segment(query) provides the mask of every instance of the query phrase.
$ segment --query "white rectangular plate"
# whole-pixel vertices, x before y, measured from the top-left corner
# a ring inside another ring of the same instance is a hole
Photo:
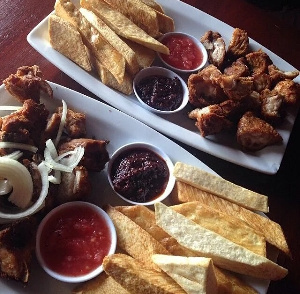
[[[67,103],[68,108],[82,112],[86,114],[86,120],[88,136],[110,141],[107,148],[110,155],[121,146],[128,143],[137,142],[143,142],[150,143],[164,150],[169,156],[173,163],[180,161],[199,167],[209,172],[216,173],[191,154],[175,143],[150,127],[116,109],[89,97],[69,89],[53,83],[49,83],[54,91],[54,101],[44,103],[50,111],[54,111],[55,107],[61,106],[61,99]],[[56,293],[71,293],[71,289],[75,288],[75,284],[71,284],[60,282],[47,275],[34,258],[32,267],[32,271],[28,285],[24,288],[23,284],[17,282],[0,279],[0,293],[12,294],[13,293],[41,293],[45,294]],[[86,200],[101,206],[105,204],[118,205],[129,205],[115,195],[108,182],[106,168],[103,172],[92,174],[92,195]],[[241,277],[245,280],[262,294],[267,292],[269,281],[256,279],[247,277]],[[1,105],[19,105],[8,93],[3,85],[0,88]],[[0,110],[0,117],[8,113]]]
[[[293,113],[289,113],[285,121],[278,130],[283,138],[283,143],[279,145],[267,147],[260,151],[253,153],[246,153],[241,151],[238,146],[234,137],[226,134],[221,134],[207,138],[203,138],[194,124],[194,121],[187,117],[187,108],[174,115],[158,115],[148,111],[141,107],[134,95],[128,96],[122,94],[109,88],[100,82],[98,78],[88,73],[53,49],[50,46],[48,35],[48,17],[45,17],[29,34],[27,38],[28,42],[42,55],[66,74],[100,98],[111,105],[145,123],[155,129],[173,138],[193,147],[233,163],[267,174],[275,174],[279,169],[290,135],[298,109],[295,109]],[[223,37],[227,45],[233,32],[232,27],[205,13],[180,1],[159,0],[165,10],[166,14],[172,17],[175,21],[176,31],[180,31],[189,33],[199,38],[208,30],[218,31]],[[253,50],[257,50],[261,48],[269,55],[275,65],[284,70],[295,70],[292,66],[250,38],[250,45]],[[154,64],[160,64],[157,59]],[[79,1],[75,0],[74,3],[77,5]],[[300,82],[300,76],[296,81]]]

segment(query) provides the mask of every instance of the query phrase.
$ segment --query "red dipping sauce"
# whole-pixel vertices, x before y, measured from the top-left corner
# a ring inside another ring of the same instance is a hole
[[[53,271],[66,276],[75,277],[81,276],[89,273],[101,265],[104,257],[108,254],[111,246],[111,234],[108,226],[104,218],[95,211],[92,207],[77,205],[75,206],[66,206],[62,209],[55,212],[46,222],[40,236],[40,253],[46,265]]]
[[[203,60],[203,55],[201,51],[198,47],[194,40],[185,35],[177,34],[170,34],[162,39],[161,42],[169,48],[170,54],[168,55],[164,54],[160,54],[161,58],[172,67],[177,68],[183,70],[191,70],[195,69],[200,66]]]

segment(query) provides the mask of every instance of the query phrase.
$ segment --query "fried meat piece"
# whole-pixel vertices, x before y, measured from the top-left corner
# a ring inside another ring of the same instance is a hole
[[[225,93],[226,93],[227,97],[234,100],[240,100],[248,96],[252,93],[253,89],[253,78],[251,77],[237,77],[233,75],[229,76],[225,75],[223,75],[219,77],[219,81],[220,85]]]
[[[200,40],[206,49],[208,54],[208,59],[210,63],[214,65],[218,68],[220,69],[223,65],[225,59],[226,53],[226,48],[225,43],[222,37],[218,32],[214,32],[210,30],[209,30],[202,36]]]
[[[270,76],[266,73],[258,73],[253,75],[253,82],[254,90],[258,92],[260,92],[266,89],[270,89],[272,84],[272,80]]]
[[[47,123],[47,120],[49,113],[44,104],[39,104],[29,98],[28,100],[24,101],[23,107],[17,111],[10,114],[2,118],[1,136],[1,141],[6,141],[32,144],[36,146],[39,146],[42,133]]]
[[[244,56],[248,53],[249,49],[249,40],[248,35],[246,31],[238,28],[235,28],[232,35],[229,45],[228,44],[227,54],[230,59],[235,59]]]
[[[274,88],[274,91],[283,96],[285,104],[290,105],[295,105],[296,103],[300,98],[300,85],[292,80],[285,80],[278,82]]]
[[[251,72],[251,74],[255,74],[268,73],[268,68],[272,63],[271,59],[270,58],[266,53],[261,50],[259,50],[247,54],[246,57],[247,62]]]
[[[5,228],[0,231],[0,276],[4,278],[8,278],[13,279],[24,282],[24,283],[28,282],[30,271],[29,269],[31,261],[35,246],[35,238],[37,227],[37,223],[34,217],[30,217],[14,223]]]
[[[91,190],[91,184],[88,176],[88,172],[86,168],[82,166],[76,166],[73,171],[69,173],[64,171],[61,176],[61,182],[58,188],[57,194],[54,196],[56,204],[60,204],[72,201],[81,200],[85,198],[90,194]]]
[[[189,102],[195,107],[201,108],[210,105],[219,103],[228,99],[224,92],[219,83],[219,79],[222,74],[220,70],[214,65],[210,65],[195,74],[191,74],[188,79],[189,97]]]
[[[82,138],[86,137],[86,118],[85,114],[68,109],[67,112],[65,126],[65,130],[69,138]],[[62,113],[62,107],[59,107],[55,113],[53,113],[49,120],[45,129],[45,138],[48,139],[50,138],[53,139],[56,137],[59,127],[61,121]]]
[[[219,104],[211,105],[205,107],[201,109],[197,108],[193,110],[189,113],[189,118],[197,120],[196,121],[195,125],[198,129],[202,137],[205,137],[209,135],[217,134],[224,130],[231,128],[234,124],[226,118],[222,109]]]
[[[97,140],[85,138],[80,138],[74,139],[61,144],[58,149],[59,154],[61,154],[73,150],[77,147],[81,146],[85,148],[84,155],[79,164],[85,167],[89,171],[100,171],[104,169],[105,165],[109,159],[109,155],[106,147],[109,141],[105,140]]]
[[[43,92],[52,98],[53,96],[53,91],[51,87],[43,78],[42,73],[37,65],[32,66],[23,66],[17,69],[16,74],[12,74],[7,78],[3,82],[7,91],[15,98],[23,103],[25,100],[30,99],[34,100],[38,104],[40,101],[41,92]]]
[[[261,114],[262,118],[273,125],[276,124],[282,120],[284,116],[283,106],[284,104],[284,97],[276,92],[277,91],[272,91],[267,89],[261,92],[261,98],[262,103],[261,108]]]
[[[246,61],[244,57],[240,57],[242,58],[239,58],[235,61],[229,66],[224,69],[224,74],[226,75],[238,77],[245,77],[250,75],[250,72],[248,67],[246,63]]]
[[[254,116],[252,112],[248,111],[243,115],[238,124],[237,133],[237,141],[243,150],[248,151],[257,151],[262,149],[267,146],[275,144],[282,142],[282,137],[270,124],[263,120],[255,116]]]
[[[272,64],[268,66],[268,72],[270,77],[272,81],[272,84],[275,85],[280,81],[288,79],[288,80],[292,80],[296,78],[299,74],[299,72],[298,70],[292,71],[283,71],[279,69],[273,64]]]

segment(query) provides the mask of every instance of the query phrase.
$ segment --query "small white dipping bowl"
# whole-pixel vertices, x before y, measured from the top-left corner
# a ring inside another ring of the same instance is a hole
[[[108,179],[110,184],[112,188],[119,197],[125,201],[131,204],[138,205],[152,205],[157,202],[160,202],[164,200],[169,196],[173,189],[175,184],[175,178],[173,175],[173,170],[174,166],[171,160],[167,154],[159,148],[153,145],[146,143],[137,142],[135,143],[131,143],[123,146],[116,150],[112,155],[110,160],[108,164]],[[125,197],[121,194],[115,191],[114,185],[113,185],[111,176],[114,164],[121,156],[131,151],[139,150],[142,149],[148,150],[154,153],[159,157],[165,162],[168,169],[169,175],[165,189],[161,194],[149,201],[145,202],[139,202],[131,200]]]
[[[188,93],[188,88],[186,83],[185,82],[179,75],[172,71],[168,69],[161,67],[153,66],[151,67],[145,68],[138,72],[133,81],[133,89],[136,96],[139,101],[144,108],[153,112],[161,114],[170,114],[175,113],[182,110],[187,104],[189,100]],[[182,86],[183,96],[182,102],[181,103],[177,109],[173,110],[160,110],[150,106],[142,100],[138,93],[137,88],[138,84],[144,79],[151,76],[162,76],[167,77],[172,79],[176,77],[178,78]]]
[[[74,201],[63,204],[55,208],[48,213],[41,222],[39,226],[37,231],[36,242],[36,255],[39,262],[42,267],[49,275],[58,280],[66,282],[73,283],[81,282],[89,280],[100,274],[103,270],[102,263],[98,266],[89,272],[82,275],[75,275],[77,276],[63,274],[54,270],[48,265],[43,256],[42,249],[41,237],[45,229],[45,226],[59,214],[64,213],[69,209],[78,209],[82,210],[87,209],[94,211],[104,222],[108,229],[108,233],[110,236],[110,243],[108,251],[106,255],[109,255],[115,253],[117,242],[116,230],[112,221],[105,211],[99,207],[93,204],[87,202],[79,201]],[[85,221],[86,229],[90,225]],[[59,254],[59,252],[53,252],[55,253]],[[47,242],[50,243],[50,240]],[[58,248],[59,251],[59,245]]]
[[[184,69],[178,68],[170,64],[163,58],[163,54],[159,53],[157,53],[158,56],[163,63],[168,67],[173,70],[177,72],[184,73],[192,73],[198,71],[203,68],[206,64],[208,59],[208,55],[206,49],[200,41],[200,40],[189,34],[181,32],[170,32],[161,36],[159,39],[160,42],[164,43],[164,40],[172,36],[177,37],[184,37],[189,38],[200,52],[202,55],[202,62],[198,64],[198,65],[191,69]]]

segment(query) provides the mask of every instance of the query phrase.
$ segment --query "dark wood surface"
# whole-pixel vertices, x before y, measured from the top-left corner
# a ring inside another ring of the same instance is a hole
[[[273,175],[266,175],[237,166],[214,157],[178,142],[182,146],[226,179],[248,188],[269,196],[270,213],[267,215],[273,220],[280,223],[286,235],[293,257],[292,259],[282,254],[279,255],[278,263],[289,270],[288,276],[282,280],[271,282],[268,293],[300,293],[300,167],[300,145],[298,137],[300,130],[300,118],[298,114],[282,164],[277,174]],[[252,3],[244,0],[185,0],[185,2],[217,18],[234,27],[238,27],[246,30],[251,38],[255,40],[275,53],[300,70],[300,46],[299,11],[297,7],[293,9],[283,8],[275,11],[259,7]],[[35,51],[27,42],[26,37],[32,28],[53,10],[54,0],[49,1],[31,0],[24,1],[18,0],[11,1],[0,0],[0,83],[10,74],[15,72],[19,66],[35,64],[39,65],[46,79],[94,97],[90,92],[67,76]]]

